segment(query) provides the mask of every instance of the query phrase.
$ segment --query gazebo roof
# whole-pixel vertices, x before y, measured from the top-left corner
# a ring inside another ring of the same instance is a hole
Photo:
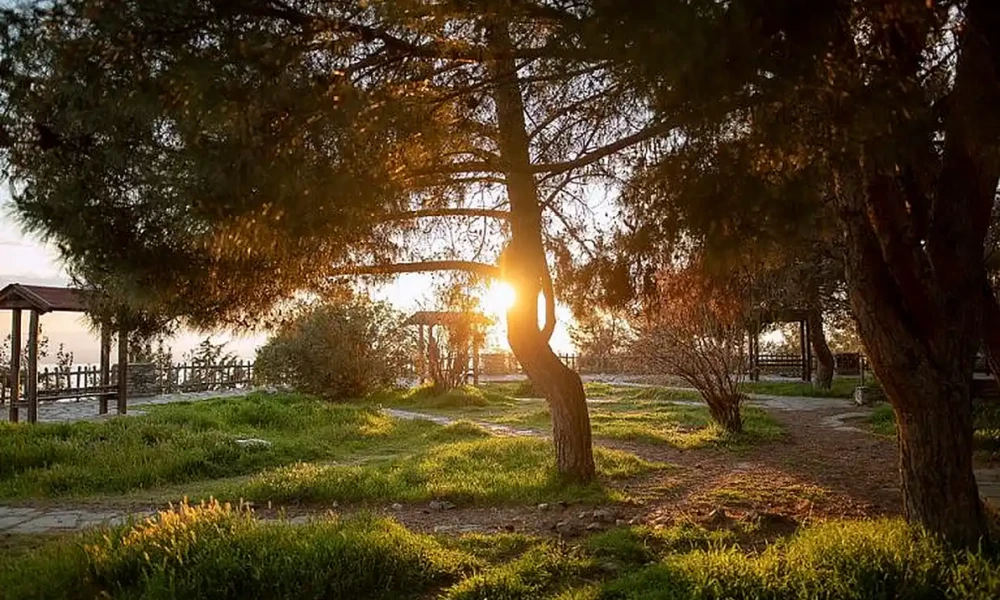
[[[450,326],[469,323],[487,325],[490,323],[490,319],[481,313],[471,312],[427,311],[419,311],[410,316],[403,324],[407,326],[411,325]]]
[[[0,309],[23,309],[36,310],[42,313],[61,311],[66,312],[86,312],[87,308],[84,302],[84,291],[76,288],[30,285],[12,283],[0,290]]]

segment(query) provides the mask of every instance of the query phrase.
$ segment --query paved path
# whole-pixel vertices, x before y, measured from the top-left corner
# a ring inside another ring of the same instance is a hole
[[[104,416],[99,414],[99,401],[95,398],[77,400],[49,402],[43,402],[39,404],[38,415],[39,422],[70,422],[105,419],[117,416],[113,402],[109,408],[110,412]],[[140,398],[128,399],[128,415],[144,414],[140,407],[148,405],[156,405],[244,395],[253,390],[240,390],[195,392],[166,394]],[[8,421],[9,411],[9,406],[0,406],[0,422]],[[25,418],[26,410],[21,408],[20,413],[21,419]]]

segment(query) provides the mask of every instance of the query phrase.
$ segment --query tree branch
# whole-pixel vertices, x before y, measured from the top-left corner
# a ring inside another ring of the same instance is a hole
[[[490,278],[500,279],[501,275],[500,270],[497,266],[477,262],[458,260],[442,260],[438,261],[427,261],[412,263],[399,263],[376,265],[352,265],[333,268],[329,274],[330,277],[353,275],[379,275],[444,271],[462,271]]]
[[[437,217],[479,217],[492,218],[502,220],[510,220],[510,215],[509,211],[481,208],[431,208],[395,213],[388,215],[384,218],[385,222]]]

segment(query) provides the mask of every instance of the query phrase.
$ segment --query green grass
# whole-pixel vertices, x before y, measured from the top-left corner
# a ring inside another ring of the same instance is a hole
[[[540,439],[495,437],[468,421],[444,427],[427,421],[393,419],[369,405],[330,404],[308,396],[254,394],[247,397],[150,407],[148,415],[97,423],[5,425],[0,429],[0,498],[13,499],[99,496],[113,501],[125,494],[127,499],[160,502],[187,497],[286,503],[331,502],[402,502],[441,498],[468,504],[535,502],[558,500],[604,501],[624,498],[599,482],[586,486],[564,486],[556,473],[551,443]],[[598,449],[596,454],[602,482],[627,479],[664,468],[627,453]],[[465,405],[460,391],[445,398],[405,398],[411,402],[433,402],[444,406]],[[235,443],[236,438],[259,438],[272,442],[270,447],[243,447]]]
[[[378,502],[383,501],[418,502],[434,499],[446,499],[460,504],[483,505],[548,502],[562,500],[597,502],[625,499],[621,494],[598,482],[588,485],[567,485],[557,476],[551,442],[542,439],[521,437],[492,437],[484,431],[464,422],[442,428],[443,436],[452,439],[452,429],[466,432],[472,439],[437,444],[403,457],[360,465],[320,465],[313,463],[301,463],[264,472],[232,488],[219,490],[224,497],[241,498],[258,502]],[[648,462],[628,453],[596,447],[595,456],[599,475],[604,481],[629,479],[666,467],[661,464]]]
[[[995,460],[1000,459],[1000,406],[994,403],[975,400],[973,406],[974,447],[979,458],[987,460]],[[868,428],[876,434],[887,436],[895,436],[896,430],[894,413],[890,404],[878,404],[867,420]]]
[[[657,530],[640,527],[615,529],[570,543],[522,535],[472,535],[454,538],[413,533],[392,520],[363,515],[344,520],[330,518],[303,525],[257,521],[247,512],[213,504],[197,507],[183,506],[143,523],[52,541],[0,564],[0,589],[5,597],[24,599],[79,599],[101,597],[158,599],[315,598],[437,598],[451,600],[550,600],[815,599],[921,598],[990,599],[1000,596],[1000,563],[988,554],[950,552],[936,540],[895,520],[827,523],[806,528],[759,551],[743,551],[733,530],[709,531],[690,524]]]
[[[594,436],[610,439],[641,442],[687,449],[718,447],[741,450],[753,445],[783,439],[784,428],[763,410],[753,407],[743,407],[744,431],[738,435],[729,435],[712,421],[705,406],[675,403],[697,401],[699,397],[693,392],[651,387],[632,387],[588,382],[585,387],[591,398],[599,400],[588,405]],[[378,397],[378,401],[394,406],[455,418],[506,425],[513,427],[547,432],[551,431],[551,416],[545,401],[537,399],[518,399],[501,394],[503,389],[511,384],[491,384],[482,390],[465,388],[437,397],[425,393]]]
[[[246,397],[148,407],[148,415],[107,421],[33,425],[0,423],[0,498],[54,497],[126,492],[255,473],[265,469],[301,461],[348,461],[375,454],[394,454],[438,442],[439,426],[419,421],[396,421],[372,408],[327,403],[307,396],[288,394],[252,394]],[[234,441],[239,438],[259,438],[272,442],[270,447],[240,446]]]

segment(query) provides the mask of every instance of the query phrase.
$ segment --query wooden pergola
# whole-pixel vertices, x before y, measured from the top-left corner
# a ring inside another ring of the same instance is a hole
[[[11,361],[8,375],[11,392],[11,400],[9,408],[9,422],[19,422],[19,408],[27,408],[27,422],[36,423],[38,416],[38,374],[39,316],[52,312],[86,312],[85,291],[73,288],[29,285],[14,283],[0,289],[0,310],[11,310],[13,314],[11,332]],[[107,326],[101,326],[100,385],[90,395],[99,397],[99,414],[108,413],[108,398],[117,398],[117,414],[125,415],[127,407],[127,331],[118,332],[118,373],[116,386],[112,386],[110,369],[111,331]],[[22,313],[29,310],[29,322],[27,336],[27,370],[23,402],[21,398],[20,386],[22,327]],[[57,395],[45,399],[58,399]]]
[[[418,349],[419,353],[417,367],[418,376],[422,379],[426,377],[426,364],[428,349],[427,341],[433,337],[435,327],[443,327],[448,329],[460,326],[489,325],[490,321],[486,316],[475,312],[447,311],[419,311],[410,316],[402,325],[407,326],[418,325]],[[478,385],[480,372],[480,345],[473,336],[472,349],[473,373],[474,383]]]
[[[803,381],[812,381],[812,350],[810,342],[810,331],[807,311],[799,309],[786,309],[778,311],[763,311],[757,316],[755,325],[756,330],[750,332],[750,349],[751,379],[755,381],[759,379],[759,375],[761,363],[760,356],[760,333],[766,325],[778,323],[797,323],[799,328],[799,359],[801,363],[801,377]]]

